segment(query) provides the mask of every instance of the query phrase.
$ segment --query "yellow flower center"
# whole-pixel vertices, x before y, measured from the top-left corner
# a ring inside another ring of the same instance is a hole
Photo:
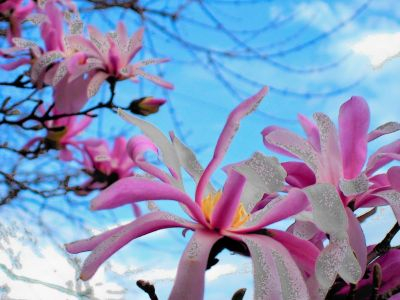
[[[216,205],[220,199],[222,195],[222,191],[217,191],[219,192],[209,194],[204,198],[203,198],[201,206],[202,210],[203,213],[208,223],[209,222],[210,222],[213,211]],[[250,216],[250,214],[246,212],[246,211],[242,203],[241,202],[236,210],[236,211],[230,227],[233,228],[237,228],[239,227],[249,220]]]

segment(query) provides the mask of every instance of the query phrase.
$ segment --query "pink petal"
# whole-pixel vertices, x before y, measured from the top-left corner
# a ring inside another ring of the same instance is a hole
[[[318,127],[315,124],[302,114],[298,114],[298,118],[301,125],[307,136],[307,138],[309,142],[314,148],[317,152],[321,152],[320,139]]]
[[[385,190],[387,191],[383,191],[375,193],[373,195],[381,198],[387,202],[391,207],[396,218],[399,224],[400,224],[400,192],[393,190]]]
[[[222,236],[211,231],[201,230],[196,230],[188,244],[180,260],[176,277],[171,293],[168,299],[171,300],[203,300],[204,294],[205,278],[204,278],[210,251],[213,246]]]
[[[315,113],[314,118],[316,122],[319,129],[321,149],[321,156],[323,164],[323,167],[320,171],[320,178],[316,181],[323,182],[327,182],[337,186],[342,175],[342,160],[339,142],[335,126],[328,116],[322,113]]]
[[[400,140],[397,140],[380,148],[373,154],[369,157],[366,168],[366,174],[369,176],[382,167],[389,163],[393,161],[394,157],[386,154],[400,154]]]
[[[40,57],[37,60],[33,65],[31,69],[30,75],[33,82],[36,82],[39,78],[45,71],[50,65],[58,61],[63,58],[63,53],[57,50],[55,51],[51,51],[44,54]]]
[[[176,227],[192,228],[191,224],[183,219],[164,212],[155,212],[141,217],[128,224],[113,230],[113,234],[104,234],[83,242],[77,242],[81,244],[73,244],[66,247],[75,251],[84,249],[85,250],[95,246],[95,247],[91,253],[86,259],[82,267],[80,278],[83,280],[87,280],[92,277],[100,266],[102,264],[111,256],[120,249],[133,240],[149,233],[162,229]]]
[[[271,132],[267,135],[264,138],[266,142],[282,149],[291,153],[296,157],[304,161],[309,168],[316,174],[318,180],[318,175],[321,171],[320,156],[314,149],[312,145],[302,138],[296,134],[284,129],[278,129]]]
[[[96,95],[98,91],[103,83],[109,76],[110,75],[101,71],[99,71],[95,73],[92,78],[89,79],[89,82],[87,86],[87,97],[90,98]]]
[[[59,154],[59,158],[64,161],[69,161],[73,160],[73,154],[70,150],[66,149],[61,149],[63,150],[60,150]]]
[[[132,59],[138,52],[142,47],[143,36],[144,32],[144,28],[142,27],[133,34],[128,43],[126,51],[125,63],[128,64]]]
[[[228,148],[231,143],[234,136],[240,125],[241,119],[255,110],[261,101],[268,91],[268,87],[264,87],[256,94],[243,102],[236,107],[230,114],[215,147],[214,154],[212,159],[206,168],[202,176],[199,181],[198,185],[196,189],[196,194],[195,199],[196,203],[200,204],[202,200],[205,187],[208,185],[211,176],[223,159]]]
[[[363,231],[358,220],[352,211],[346,206],[346,211],[348,218],[348,228],[347,232],[349,237],[350,246],[351,246],[361,267],[361,273],[364,274],[366,269],[367,261],[367,250],[365,238]]]
[[[153,82],[158,85],[167,89],[173,89],[174,87],[172,84],[166,81],[160,77],[152,74],[150,74],[140,69],[134,69],[133,72],[132,76],[134,76],[138,75]]]
[[[297,237],[289,233],[279,230],[269,229],[268,232],[271,233],[273,239],[277,241],[283,245],[289,252],[301,270],[305,271],[309,275],[314,274],[315,270],[316,261],[321,251],[312,243],[306,240]]]
[[[145,152],[150,151],[154,153],[159,157],[159,153],[158,149],[154,143],[150,139],[143,135],[141,135],[130,139],[127,146],[127,150],[129,155],[139,168],[151,175],[157,178],[166,183],[172,183],[171,178],[168,174],[159,168],[146,161],[144,156]]]
[[[394,166],[389,169],[387,173],[387,177],[393,189],[394,189],[399,192],[400,192],[400,167],[398,166]]]
[[[261,133],[263,137],[263,142],[266,148],[276,153],[284,155],[290,157],[294,158],[298,158],[299,157],[281,147],[269,142],[266,138],[270,133],[277,131],[281,132],[286,131],[284,132],[289,132],[289,131],[283,128],[276,126],[272,125],[265,128],[264,129]]]
[[[367,155],[367,139],[370,120],[370,114],[368,105],[364,99],[360,97],[353,96],[353,97],[341,106],[339,114],[339,134],[343,165],[343,174],[345,179],[352,179],[359,175],[365,162]]]
[[[89,126],[92,120],[92,118],[88,116],[83,116],[80,120],[79,118],[79,122],[74,122],[72,125],[71,123],[72,127],[68,128],[67,136],[68,138],[73,137],[79,134]]]
[[[119,180],[104,190],[95,198],[91,201],[91,209],[94,210],[109,209],[121,206],[126,204],[133,203],[140,201],[157,200],[174,200],[181,203],[186,206],[193,215],[200,223],[204,223],[204,217],[198,205],[195,204],[189,196],[171,185],[142,178],[128,177]]]
[[[235,230],[235,232],[250,232],[258,230],[266,226],[282,220],[286,219],[299,213],[306,209],[309,203],[305,194],[299,189],[292,188],[286,197],[278,197],[270,202],[262,209],[255,212],[251,214],[249,221],[246,222],[242,228]]]
[[[83,76],[69,83],[68,82],[68,76],[65,76],[54,89],[53,96],[55,100],[55,106],[59,113],[75,113],[80,111],[86,103],[88,99],[86,95],[87,85],[88,87],[88,81],[83,79]]]
[[[242,235],[240,237],[248,246],[253,263],[254,283],[254,299],[272,299],[277,300],[282,299],[309,299],[307,288],[302,274],[287,249],[278,242],[268,236],[254,235]]]
[[[397,131],[400,130],[400,123],[396,122],[389,122],[380,126],[368,134],[368,142],[372,141],[379,137],[383,135],[389,134]]]
[[[315,184],[316,182],[315,174],[313,172],[307,165],[301,162],[285,162],[281,164],[283,165],[282,166],[286,171],[287,173],[286,182],[293,187],[302,188]]]
[[[231,225],[241,198],[243,189],[246,181],[246,178],[242,175],[234,170],[231,170],[226,181],[224,186],[222,195],[220,199],[215,206],[211,218],[211,225],[213,228],[224,229]]]

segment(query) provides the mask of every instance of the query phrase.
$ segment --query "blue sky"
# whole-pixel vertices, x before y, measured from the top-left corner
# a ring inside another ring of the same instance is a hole
[[[206,166],[212,155],[214,146],[228,114],[238,102],[257,92],[261,85],[268,85],[272,89],[261,105],[260,109],[245,119],[223,163],[230,163],[245,159],[256,150],[271,155],[263,146],[260,133],[263,128],[273,124],[286,127],[297,132],[301,132],[296,119],[298,112],[310,116],[316,111],[325,112],[336,122],[339,106],[353,95],[363,96],[369,103],[372,117],[371,129],[387,121],[399,121],[400,109],[400,92],[399,81],[400,59],[390,61],[378,70],[372,70],[367,57],[352,52],[352,44],[371,34],[400,32],[400,11],[392,9],[398,1],[256,1],[251,5],[233,5],[228,1],[209,1],[206,5],[230,30],[241,31],[270,25],[257,35],[244,35],[256,52],[249,51],[249,55],[261,52],[269,54],[264,60],[227,58],[214,54],[223,51],[244,51],[227,34],[216,33],[189,22],[183,22],[176,25],[163,18],[154,19],[164,26],[165,31],[176,32],[174,26],[179,26],[179,32],[184,39],[199,46],[212,49],[211,55],[200,51],[196,54],[197,60],[181,45],[168,39],[153,25],[146,25],[147,33],[151,36],[145,39],[145,50],[142,57],[153,57],[155,52],[162,57],[169,57],[173,60],[162,67],[163,77],[175,84],[175,90],[167,93],[145,82],[138,84],[123,82],[117,86],[116,104],[126,105],[131,100],[145,95],[164,96],[170,101],[159,113],[147,118],[165,132],[173,130],[198,152],[199,160]],[[171,287],[174,270],[187,240],[181,237],[179,229],[154,234],[135,242],[110,259],[116,270],[128,265],[131,272],[122,279],[118,275],[111,279],[129,288],[128,295],[135,295],[135,299],[147,299],[145,295],[133,286],[132,280],[140,278],[154,280],[160,299],[165,299]],[[237,288],[245,287],[250,290],[244,299],[251,299],[251,269],[250,260],[224,252],[221,258],[221,266],[207,282],[206,299],[228,299]],[[102,112],[98,120],[91,126],[87,136],[97,135],[110,138],[120,133],[130,137],[139,132],[110,112]],[[102,12],[84,16],[84,21],[100,27],[103,32],[112,30],[112,25],[121,17],[131,33],[141,24],[140,19],[132,14],[121,14],[120,9],[106,13]],[[85,219],[89,227],[102,228],[113,226],[116,220],[126,223],[131,217],[131,210],[124,208],[116,210],[114,215],[87,212],[85,207],[80,206],[75,212]],[[377,242],[388,226],[392,225],[391,213],[387,209],[373,220],[383,228],[367,222],[366,227],[371,242]],[[229,84],[234,87],[234,94],[206,68],[211,68],[208,55],[219,62]],[[68,230],[57,235],[57,240],[61,243],[89,236],[84,232],[78,232],[76,227],[69,225]],[[209,25],[214,24],[204,12],[196,6],[185,11],[184,16]],[[380,146],[383,141],[391,141],[400,136],[391,135],[371,144],[371,151]],[[106,85],[91,103],[109,97]],[[226,70],[230,70],[248,78],[247,82],[229,75]],[[168,5],[160,1],[160,8],[155,4],[153,9],[164,9],[163,5],[177,6],[178,1],[168,1]],[[224,181],[222,172],[216,174],[215,180],[217,184]],[[58,218],[49,212],[46,221],[50,223]],[[213,276],[225,273],[233,273],[213,280]],[[18,215],[11,210],[6,212],[19,220]],[[37,209],[36,205],[27,203],[27,207]],[[55,254],[46,261],[51,264],[51,258],[57,259]],[[101,273],[102,280],[108,277]],[[174,211],[178,207],[168,207]]]

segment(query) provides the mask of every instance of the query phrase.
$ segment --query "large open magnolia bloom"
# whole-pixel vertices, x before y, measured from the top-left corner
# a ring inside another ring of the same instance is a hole
[[[223,159],[242,118],[254,110],[267,92],[267,88],[263,88],[260,92],[242,103],[231,112],[217,143],[212,160],[205,169],[202,168],[192,151],[184,145],[171,133],[171,142],[154,126],[142,120],[120,111],[124,118],[141,129],[147,137],[139,137],[129,143],[128,150],[139,168],[146,172],[150,178],[135,176],[121,179],[103,191],[91,202],[92,210],[109,209],[140,201],[173,200],[181,204],[190,220],[153,208],[151,212],[138,218],[132,222],[86,240],[77,241],[66,246],[70,253],[91,251],[82,268],[81,277],[84,280],[90,279],[102,263],[118,250],[131,241],[156,230],[173,227],[180,227],[194,231],[190,241],[180,261],[176,279],[169,299],[202,299],[204,290],[204,274],[208,264],[210,252],[215,244],[223,238],[245,245],[253,261],[255,288],[255,299],[310,299],[305,278],[314,278],[317,259],[323,281],[329,272],[336,276],[337,268],[330,265],[329,257],[322,255],[314,244],[284,231],[269,229],[261,230],[266,226],[297,214],[302,211],[311,203],[316,221],[321,230],[327,228],[333,239],[339,239],[348,263],[348,268],[340,268],[341,275],[350,282],[358,281],[357,262],[347,243],[345,212],[338,198],[331,199],[335,187],[325,184],[309,187],[304,191],[293,189],[285,196],[274,196],[266,206],[256,211],[252,210],[265,194],[272,195],[282,189],[286,173],[276,159],[256,152],[249,160],[226,167],[227,179],[221,191],[216,191],[210,182],[210,178]],[[181,167],[191,176],[196,184],[194,201],[184,190],[181,173]],[[163,161],[169,173],[146,161],[144,154],[145,151],[161,152]],[[331,224],[337,224],[334,231]]]
[[[262,131],[265,146],[275,152],[302,160],[302,162],[287,162],[282,164],[288,174],[286,181],[290,187],[303,188],[318,183],[329,183],[336,187],[337,193],[346,209],[349,220],[348,234],[350,238],[350,242],[364,273],[366,266],[366,257],[367,253],[364,236],[360,226],[351,209],[356,209],[360,207],[371,207],[390,204],[399,222],[400,220],[400,194],[396,188],[399,182],[398,171],[397,167],[393,167],[390,172],[374,175],[378,170],[394,160],[398,160],[400,156],[400,141],[398,140],[379,149],[367,160],[367,143],[383,135],[394,132],[400,129],[400,124],[393,122],[387,123],[368,133],[370,118],[369,108],[365,100],[360,97],[353,97],[341,106],[339,114],[339,128],[338,132],[329,117],[321,113],[314,114],[315,124],[303,116],[299,115],[300,122],[307,135],[307,140],[285,129],[274,126],[267,127]],[[307,238],[311,238],[318,233],[310,222],[298,221],[293,229]]]
[[[30,149],[38,143],[43,143],[47,149],[52,149],[59,150],[59,156],[61,160],[68,161],[73,160],[74,156],[71,147],[81,152],[80,142],[75,138],[79,135],[90,125],[92,118],[88,116],[72,116],[59,118],[54,120],[50,120],[45,123],[46,127],[46,136],[42,137],[35,137],[28,141],[24,148],[25,149]],[[51,116],[55,116],[60,113],[54,107],[49,114]],[[47,112],[43,105],[38,108],[42,114],[46,114]]]

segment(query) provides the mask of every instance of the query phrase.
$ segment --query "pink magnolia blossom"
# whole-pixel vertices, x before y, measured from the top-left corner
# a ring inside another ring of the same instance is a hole
[[[297,214],[305,209],[311,201],[317,222],[321,229],[327,228],[332,237],[346,239],[345,224],[346,219],[344,210],[340,205],[328,210],[331,201],[341,201],[337,199],[330,199],[332,188],[325,184],[308,187],[306,191],[294,188],[285,196],[276,196],[263,208],[254,212],[253,208],[262,198],[264,194],[273,194],[282,189],[286,173],[275,158],[256,152],[249,160],[226,167],[227,178],[222,191],[216,191],[210,182],[211,176],[223,159],[242,118],[254,110],[267,92],[267,88],[263,88],[260,92],[242,103],[232,111],[217,142],[213,157],[207,167],[203,169],[190,149],[183,144],[171,133],[171,142],[154,126],[140,119],[120,111],[122,117],[141,129],[147,137],[139,137],[129,143],[128,150],[138,167],[147,173],[151,178],[134,176],[121,179],[103,191],[91,202],[91,209],[96,210],[109,209],[141,201],[150,201],[151,212],[129,223],[88,239],[75,242],[67,245],[67,250],[71,253],[91,251],[82,268],[81,279],[86,280],[90,279],[103,262],[130,241],[154,231],[172,227],[179,227],[194,231],[192,236],[179,264],[176,280],[169,299],[202,299],[204,290],[204,275],[211,250],[215,244],[223,238],[244,245],[252,258],[255,277],[255,299],[310,299],[304,277],[313,276],[316,270],[330,268],[314,244],[284,231],[268,229],[265,235],[264,227]],[[158,210],[152,200],[174,200],[181,204],[191,221],[170,213]],[[185,192],[182,180],[181,167],[191,176],[196,184],[196,190],[194,200]],[[146,151],[161,152],[163,161],[169,172],[163,171],[146,160],[144,155]],[[342,242],[350,269],[354,270],[357,261],[346,244]],[[348,269],[342,268],[342,273],[346,273],[350,282],[357,280]],[[320,192],[324,192],[327,199],[320,199]],[[331,222],[337,224],[334,231],[330,227]]]
[[[124,137],[118,137],[115,141],[113,149],[110,149],[108,143],[102,139],[90,139],[82,141],[83,151],[84,158],[82,164],[86,173],[92,177],[82,186],[82,190],[86,191],[102,189],[122,178],[132,176],[133,172],[132,168],[136,165],[128,155],[126,148],[127,143]]]
[[[5,18],[9,21],[9,27],[7,30],[7,37],[8,41],[12,44],[12,38],[21,36],[21,24],[25,19],[34,9],[35,5],[33,1],[29,1],[24,5],[23,0],[6,0],[0,4],[0,15]]]
[[[88,116],[84,116],[80,117],[76,116],[71,116],[67,117],[63,117],[48,121],[45,123],[47,131],[46,137],[36,137],[30,140],[24,147],[26,149],[30,149],[38,142],[42,141],[48,149],[54,149],[59,150],[59,156],[61,160],[68,161],[73,160],[74,157],[70,147],[74,148],[81,152],[80,142],[76,140],[76,137],[90,125],[92,118]],[[49,116],[55,116],[60,113],[56,109],[52,109]],[[40,109],[44,115],[47,111],[41,106]]]
[[[172,89],[172,85],[156,75],[152,75],[144,71],[142,68],[148,65],[164,63],[170,59],[159,59],[155,58],[136,62],[130,65],[131,61],[142,48],[143,29],[139,29],[132,37],[128,36],[124,25],[119,23],[116,31],[105,36],[94,27],[88,25],[89,39],[84,38],[82,35],[75,35],[69,36],[67,40],[70,45],[79,49],[79,53],[62,63],[58,68],[62,68],[65,75],[68,69],[68,79],[63,79],[56,88],[56,93],[59,95],[57,104],[59,108],[65,111],[78,110],[84,105],[88,98],[95,96],[102,84],[108,80],[113,84],[117,81],[128,79],[136,81],[138,77],[143,77],[165,88]],[[89,76],[85,81],[85,87],[80,88],[80,100],[72,101],[61,96],[69,90],[69,83],[85,75]],[[54,74],[53,83],[61,77],[59,71]]]
[[[390,172],[376,175],[375,172],[388,163],[400,157],[400,144],[399,140],[381,148],[367,160],[367,143],[383,135],[399,130],[400,124],[393,122],[387,123],[368,133],[370,115],[367,103],[360,97],[353,97],[341,106],[339,116],[339,128],[338,133],[333,123],[327,116],[321,113],[314,114],[316,125],[303,116],[299,115],[300,122],[307,136],[306,140],[285,129],[274,126],[263,129],[264,143],[266,147],[281,154],[302,160],[302,162],[287,162],[282,164],[288,174],[286,181],[289,185],[286,189],[297,188],[303,188],[318,183],[329,183],[336,187],[337,194],[346,210],[348,218],[348,230],[349,241],[359,261],[363,274],[366,267],[367,250],[363,232],[352,210],[361,207],[373,207],[377,205],[391,205],[395,214],[400,222],[400,193],[396,190],[398,186],[397,167],[393,168]],[[302,235],[309,239],[313,238],[318,232],[311,222],[299,220],[292,229],[298,235]],[[337,264],[344,263],[337,260]],[[318,237],[325,239],[324,235]]]

